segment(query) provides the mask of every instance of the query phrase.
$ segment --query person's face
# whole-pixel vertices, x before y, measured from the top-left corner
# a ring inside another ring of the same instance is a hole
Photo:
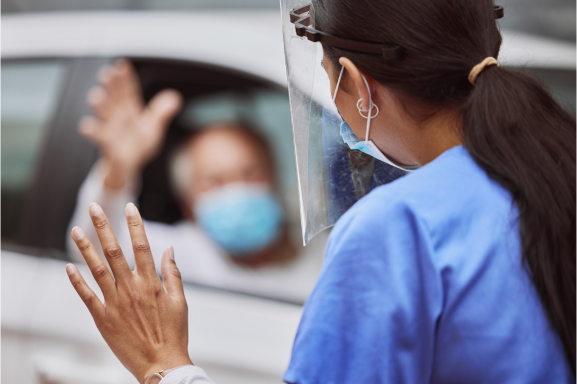
[[[187,157],[192,164],[188,194],[194,203],[200,195],[213,189],[232,183],[239,182],[263,184],[272,188],[274,183],[274,176],[271,162],[261,145],[241,128],[223,124],[216,126],[209,127],[192,140],[187,149]]]

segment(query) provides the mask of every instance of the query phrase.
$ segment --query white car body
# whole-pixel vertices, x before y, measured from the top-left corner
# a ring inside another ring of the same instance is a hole
[[[185,60],[227,67],[263,78],[286,87],[286,78],[279,12],[263,11],[237,12],[79,12],[2,15],[2,59],[99,56],[116,57],[126,56]],[[135,381],[114,357],[96,329],[87,310],[70,285],[64,269],[66,262],[2,251],[2,380],[4,384],[52,383],[101,384],[131,383]],[[194,362],[204,368],[217,383],[280,383],[288,365],[292,345],[302,310],[301,306],[233,293],[186,286],[185,291],[189,307],[190,353]],[[502,65],[543,67],[575,70],[575,45],[513,32],[504,32],[504,48],[499,58]],[[98,290],[87,269],[78,266],[93,289]]]

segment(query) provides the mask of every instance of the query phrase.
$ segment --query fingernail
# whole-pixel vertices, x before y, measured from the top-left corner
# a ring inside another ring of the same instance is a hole
[[[72,264],[67,264],[66,267],[66,271],[68,275],[73,275],[75,273],[76,269],[74,265]]]
[[[125,211],[126,215],[131,216],[136,216],[138,213],[138,211],[136,207],[133,203],[128,203],[125,209]]]
[[[102,212],[102,210],[100,206],[96,203],[92,203],[89,208],[89,213],[90,211],[91,216],[99,216]]]
[[[173,247],[171,245],[168,250],[168,255],[170,259],[174,261],[175,260],[175,256]]]
[[[81,228],[80,228],[76,226],[72,230],[72,235],[74,239],[78,241],[83,239],[84,238],[84,234]]]

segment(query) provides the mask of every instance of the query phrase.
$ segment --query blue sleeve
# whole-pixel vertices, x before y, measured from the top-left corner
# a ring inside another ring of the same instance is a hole
[[[426,383],[430,375],[434,351],[435,325],[442,310],[443,298],[441,278],[434,268],[431,242],[427,227],[409,207],[402,203],[391,202],[386,195],[377,190],[362,200],[343,216],[331,234],[327,247],[325,264],[319,280],[306,304],[294,344],[290,365],[284,377],[285,382],[303,384],[330,383]]]

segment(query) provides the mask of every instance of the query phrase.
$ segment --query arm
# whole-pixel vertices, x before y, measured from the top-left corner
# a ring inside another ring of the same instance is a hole
[[[168,384],[212,383],[204,371],[194,366],[188,355],[188,319],[187,306],[179,270],[176,265],[172,246],[164,251],[161,263],[163,282],[158,277],[142,221],[137,209],[132,203],[126,206],[126,218],[135,257],[136,270],[131,271],[111,229],[110,225],[100,206],[92,203],[89,210],[92,221],[110,267],[110,271],[98,255],[93,245],[80,228],[74,227],[71,234],[104,296],[104,303],[100,301],[73,264],[67,264],[66,270],[72,284],[90,312],[98,329],[109,346],[122,363],[135,377],[142,384],[150,377],[146,384],[157,384],[161,379],[154,373],[184,366],[169,373],[162,382]]]

